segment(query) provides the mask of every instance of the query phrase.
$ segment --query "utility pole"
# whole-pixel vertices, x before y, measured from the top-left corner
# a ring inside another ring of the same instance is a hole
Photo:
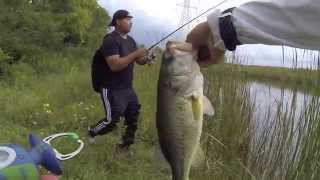
[[[191,0],[184,0],[184,2],[176,5],[179,6],[183,8],[182,11],[180,18],[179,25],[180,26],[184,25],[186,23],[191,20],[191,19],[197,15],[198,15],[198,11],[200,4],[200,0],[198,0],[198,4],[194,5],[195,4],[191,4]],[[184,36],[185,35],[192,29],[192,28],[194,24],[191,23],[188,25],[182,30]],[[192,9],[193,11],[195,13],[192,13]]]

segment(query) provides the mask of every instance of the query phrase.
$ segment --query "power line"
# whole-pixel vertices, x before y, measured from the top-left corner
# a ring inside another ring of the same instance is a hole
[[[214,9],[227,2],[228,1],[230,0],[225,0],[221,2],[205,11],[194,18],[187,22],[181,26],[177,28],[177,29],[170,33],[166,36],[164,37],[160,40],[154,44],[149,48],[148,47],[148,51],[149,51],[159,44],[163,41],[168,38],[175,33],[191,23],[192,22],[200,17],[205,14]]]

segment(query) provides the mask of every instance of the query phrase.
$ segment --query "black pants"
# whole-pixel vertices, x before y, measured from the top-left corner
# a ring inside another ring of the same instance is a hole
[[[140,106],[137,96],[133,88],[124,89],[116,90],[109,90],[106,88],[102,88],[101,93],[101,97],[105,111],[106,117],[99,121],[96,125],[92,130],[95,135],[103,135],[108,133],[112,131],[117,125],[120,119],[120,117],[124,117],[125,119],[126,130],[124,135],[122,136],[123,144],[129,145],[134,143],[135,131],[136,133]]]

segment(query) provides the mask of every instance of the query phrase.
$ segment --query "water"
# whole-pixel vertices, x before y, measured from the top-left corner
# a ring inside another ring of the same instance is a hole
[[[306,113],[312,104],[315,97],[310,95],[288,89],[281,89],[264,84],[258,83],[250,83],[250,102],[254,104],[253,120],[250,126],[250,130],[253,137],[250,142],[250,161],[252,161],[253,169],[257,170],[262,169],[269,169],[267,174],[275,178],[284,179],[288,176],[288,172],[295,168],[302,150],[303,148],[301,142],[304,136],[307,132],[306,126],[308,125],[310,119],[305,116]]]
[[[217,112],[212,121],[205,122],[203,138],[203,145],[207,151],[207,162],[210,174],[205,179],[209,177],[214,177],[220,179],[256,179],[260,180],[267,179],[320,179],[320,173],[320,97],[315,96],[294,90],[290,89],[282,89],[266,84],[242,80],[224,75],[223,78],[216,76],[209,80],[212,91],[206,92],[214,103]]]
[[[251,103],[254,103],[254,108],[253,118],[254,120],[251,127],[255,137],[258,139],[263,138],[267,130],[271,134],[277,135],[282,132],[275,132],[278,130],[277,126],[286,126],[287,129],[296,132],[293,134],[295,138],[298,133],[297,131],[306,124],[305,119],[301,118],[303,116],[312,100],[312,96],[299,92],[293,91],[289,89],[281,89],[264,84],[260,83],[250,83],[250,99]],[[280,116],[286,116],[286,118],[282,118],[284,122],[278,122]],[[268,137],[273,139],[275,137]]]

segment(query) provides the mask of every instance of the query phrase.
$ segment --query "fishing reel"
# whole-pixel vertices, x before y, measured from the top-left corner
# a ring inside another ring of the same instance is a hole
[[[149,51],[147,55],[144,57],[143,58],[139,64],[141,65],[145,65],[146,64],[151,65],[155,63],[155,59],[156,57],[154,53],[155,52],[151,52]]]
[[[149,54],[148,52],[147,59],[147,64],[154,64],[155,62],[156,54],[155,56],[154,52],[150,52]]]
[[[31,150],[26,150],[22,147],[18,145],[14,144],[6,144],[0,145],[0,180],[39,180],[40,176],[38,166],[41,165],[47,170],[56,175],[62,175],[62,170],[61,161],[67,160],[77,155],[84,148],[84,144],[79,138],[77,134],[73,133],[62,133],[53,135],[41,140],[35,135],[31,133],[29,136],[29,142],[31,146]],[[63,154],[61,153],[51,146],[50,142],[54,139],[59,138],[64,136],[71,137],[72,139],[78,141],[79,145],[78,149],[74,152],[67,154]]]

